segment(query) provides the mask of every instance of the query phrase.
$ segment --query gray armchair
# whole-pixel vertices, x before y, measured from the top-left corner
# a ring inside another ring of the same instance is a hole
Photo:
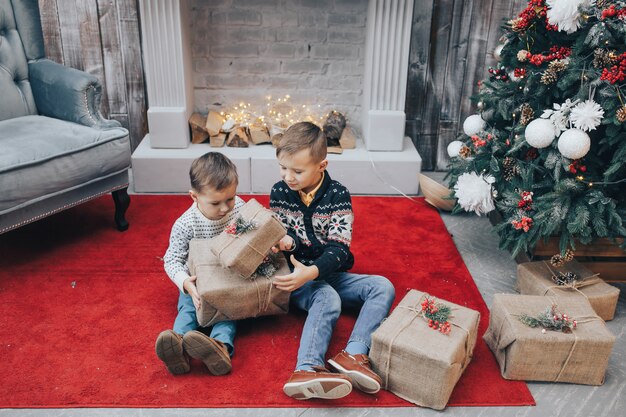
[[[81,71],[60,65],[44,58],[44,44],[37,0],[0,0],[0,234],[102,195],[112,193],[115,209],[114,220],[119,230],[126,230],[129,226],[124,216],[130,202],[127,192],[131,152],[128,133],[117,121],[103,119],[99,110],[101,86],[97,78]]]

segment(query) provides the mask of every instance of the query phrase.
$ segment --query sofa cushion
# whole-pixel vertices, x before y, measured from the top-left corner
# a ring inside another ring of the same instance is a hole
[[[0,121],[0,198],[0,215],[44,199],[52,195],[96,181],[126,170],[130,165],[129,139],[127,130],[122,128],[99,130],[81,125],[41,116],[26,116]]]
[[[32,114],[38,114],[28,78],[28,68],[23,46],[15,19],[12,6],[10,0],[0,0],[0,89],[2,96],[0,103],[0,120]]]

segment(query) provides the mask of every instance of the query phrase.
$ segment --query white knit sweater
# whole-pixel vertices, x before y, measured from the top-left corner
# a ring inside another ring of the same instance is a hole
[[[190,276],[187,264],[189,249],[189,243],[193,238],[200,239],[210,239],[220,234],[225,228],[229,224],[235,219],[240,209],[245,202],[237,196],[235,202],[234,209],[223,218],[218,220],[211,220],[206,218],[200,211],[195,202],[175,221],[171,231],[169,245],[164,257],[164,268],[167,274],[170,278],[177,286],[181,292],[185,292],[183,288],[183,283]]]

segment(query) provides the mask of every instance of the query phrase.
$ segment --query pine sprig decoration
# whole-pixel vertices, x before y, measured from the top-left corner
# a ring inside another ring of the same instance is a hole
[[[522,314],[519,318],[520,321],[530,327],[535,328],[542,327],[544,334],[546,330],[561,331],[565,333],[571,333],[577,326],[577,320],[570,320],[570,317],[566,314],[559,311],[556,304],[554,304],[550,307],[546,308],[546,310],[534,317],[530,316],[526,314]]]
[[[253,278],[260,276],[268,278],[274,276],[280,267],[280,262],[278,257],[283,255],[277,254],[270,254],[265,257],[263,261],[256,270],[252,277]]]
[[[434,330],[438,330],[443,334],[449,334],[451,330],[451,326],[448,320],[451,314],[451,308],[444,304],[437,302],[435,298],[426,297],[421,306],[421,313],[428,323],[428,326]]]
[[[233,235],[239,235],[244,234],[248,232],[257,228],[258,224],[253,220],[247,221],[242,216],[238,216],[233,223],[229,224],[225,229],[225,233]]]

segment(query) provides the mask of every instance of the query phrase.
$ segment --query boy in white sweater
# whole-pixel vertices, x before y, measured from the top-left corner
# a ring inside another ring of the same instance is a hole
[[[157,356],[163,361],[170,373],[176,375],[189,372],[190,367],[187,355],[203,361],[212,375],[222,375],[230,372],[236,329],[236,321],[227,321],[216,323],[210,330],[209,336],[202,332],[197,321],[196,310],[200,304],[200,298],[196,286],[196,276],[190,276],[187,264],[189,249],[189,243],[193,238],[208,239],[217,236],[235,219],[240,208],[244,203],[236,194],[238,179],[235,165],[226,156],[216,152],[209,152],[193,161],[190,170],[191,189],[189,193],[194,203],[176,221],[172,228],[168,249],[164,257],[164,265],[166,273],[179,289],[178,313],[172,330],[165,330],[158,335],[155,348]]]

